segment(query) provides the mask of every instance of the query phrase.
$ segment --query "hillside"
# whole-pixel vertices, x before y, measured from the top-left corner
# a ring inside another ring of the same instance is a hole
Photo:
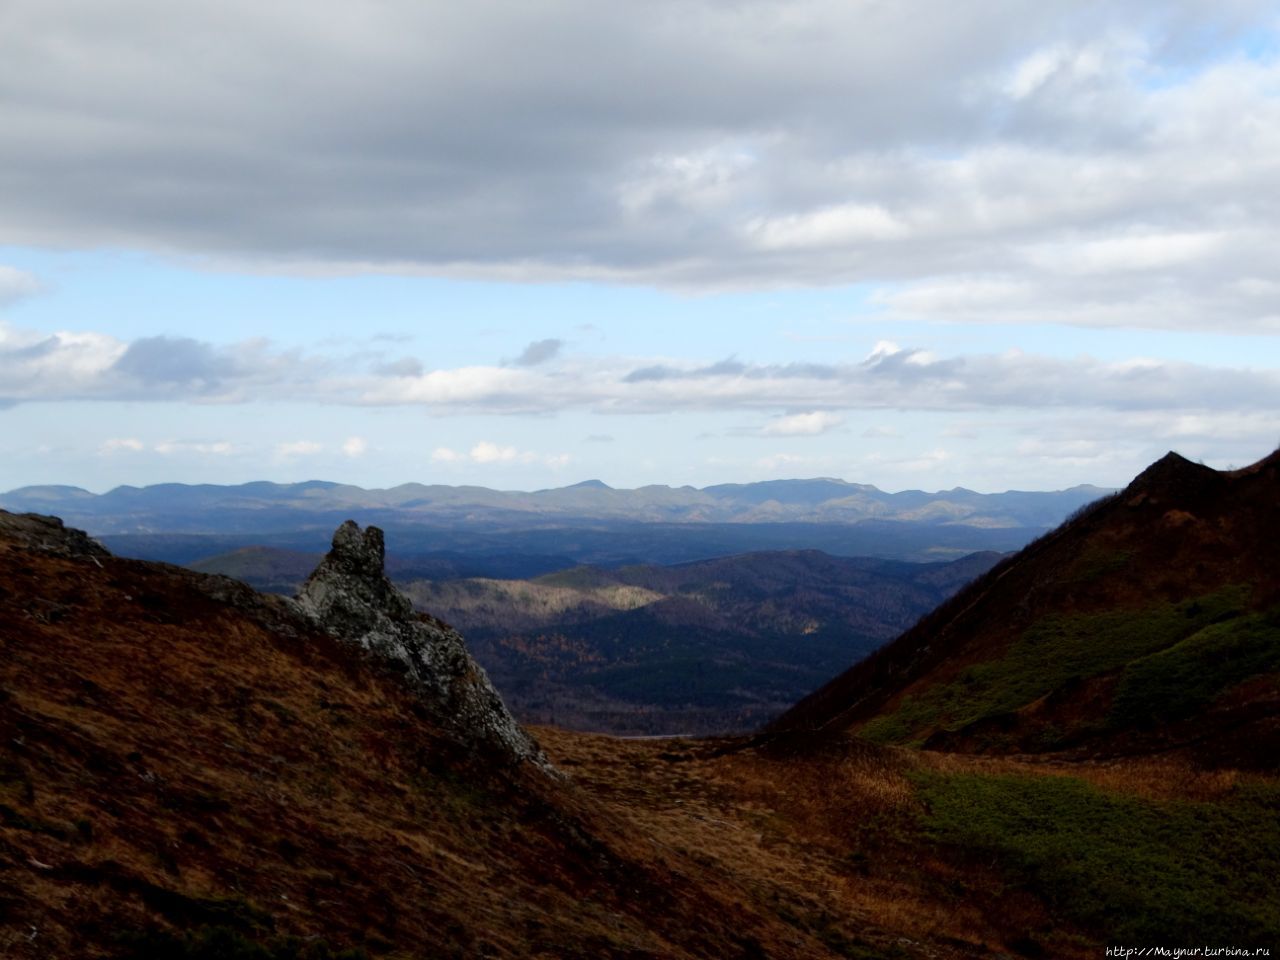
[[[504,753],[456,724],[457,714],[436,709],[382,659],[320,629],[287,600],[257,595],[234,581],[112,557],[86,537],[43,519],[0,514],[0,613],[4,655],[0,673],[0,730],[3,734],[0,944],[6,957],[257,957],[255,942],[276,957],[324,957],[355,945],[372,955],[470,957],[679,957],[731,955],[749,941],[777,956],[813,956],[784,923],[753,906],[692,859],[661,850],[558,773]]]
[[[801,702],[773,725],[773,730],[853,730],[883,743],[919,743],[945,750],[995,753],[1055,751],[1070,755],[1115,755],[1181,748],[1216,763],[1274,767],[1280,754],[1280,511],[1280,456],[1279,452],[1247,469],[1220,473],[1171,453],[1138,476],[1124,491],[1103,499],[980,578],[902,636]]]
[[[751,730],[862,655],[897,634],[999,558],[997,554],[977,554],[952,562],[922,564],[864,558],[838,558],[814,550],[758,553],[671,566],[640,565],[611,570],[584,566],[528,580],[409,581],[401,586],[420,609],[430,610],[461,629],[517,716],[527,721],[624,734],[712,733]]]
[[[1275,944],[1280,922],[1270,881],[1280,871],[1279,786],[1274,777],[1198,767],[1186,757],[1156,757],[1101,764],[962,757],[879,746],[843,736],[629,741],[538,727],[535,742],[502,727],[500,703],[477,713],[464,705],[484,689],[453,632],[437,620],[413,616],[381,576],[381,537],[345,524],[297,602],[258,594],[228,579],[111,556],[83,535],[46,518],[0,516],[0,951],[5,957],[140,960],[319,960],[422,957],[564,960],[836,960],[969,960],[997,956],[1093,958],[1109,943]]]

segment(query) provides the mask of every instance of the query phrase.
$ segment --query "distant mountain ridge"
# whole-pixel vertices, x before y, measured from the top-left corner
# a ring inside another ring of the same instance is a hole
[[[598,480],[530,492],[494,490],[485,487],[408,483],[385,489],[369,489],[327,481],[280,484],[262,481],[230,486],[168,483],[143,487],[121,486],[99,495],[71,486],[30,486],[0,494],[0,508],[54,513],[94,534],[226,532],[232,530],[283,530],[312,525],[331,529],[335,520],[359,512],[366,522],[413,524],[454,523],[520,527],[575,521],[670,523],[764,523],[779,522],[852,523],[873,520],[995,528],[1050,527],[1072,510],[1107,492],[1089,485],[1048,492],[1023,491],[983,494],[961,488],[936,493],[914,490],[890,493],[868,485],[826,478],[715,485],[703,489],[654,485],[618,490]]]

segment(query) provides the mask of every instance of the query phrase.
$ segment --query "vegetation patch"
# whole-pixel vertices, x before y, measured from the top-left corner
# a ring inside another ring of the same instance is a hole
[[[1028,628],[1000,659],[972,665],[948,683],[935,685],[916,697],[907,697],[895,712],[872,720],[862,730],[863,735],[878,742],[907,742],[920,733],[938,727],[955,730],[984,718],[1013,712],[1071,681],[1106,673],[1168,648],[1214,624],[1242,616],[1249,599],[1246,587],[1229,587],[1214,593],[1178,603],[1162,603],[1138,609],[1066,616],[1049,615]]]
[[[1109,719],[1111,727],[1142,726],[1184,719],[1210,703],[1221,693],[1252,676],[1280,669],[1280,613],[1279,609],[1266,614],[1244,615],[1206,627],[1170,647],[1130,663],[1122,673]]]
[[[1110,549],[1096,545],[1091,545],[1082,552],[1070,569],[1068,575],[1070,579],[1081,582],[1091,582],[1099,580],[1125,569],[1132,561],[1132,553],[1126,550]]]
[[[1243,945],[1272,944],[1280,934],[1280,901],[1275,897],[1274,878],[1280,874],[1280,784],[1245,783],[1220,802],[1154,801],[1103,791],[1073,777],[919,773],[910,775],[924,804],[923,825],[930,838],[969,853],[996,856],[1056,912],[1112,943],[1228,943]]]

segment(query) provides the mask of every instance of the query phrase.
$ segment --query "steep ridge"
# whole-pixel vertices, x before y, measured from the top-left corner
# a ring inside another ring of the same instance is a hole
[[[1075,517],[982,576],[894,641],[812,694],[772,723],[769,730],[858,731],[876,740],[963,751],[1117,753],[1194,747],[1206,761],[1275,765],[1280,735],[1280,451],[1244,471],[1219,472],[1171,453],[1140,474],[1126,489],[1082,509]]]

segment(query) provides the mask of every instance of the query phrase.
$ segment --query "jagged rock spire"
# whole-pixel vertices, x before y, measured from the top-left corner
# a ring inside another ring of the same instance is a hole
[[[439,721],[467,745],[515,762],[528,761],[548,770],[552,769],[535,742],[518,726],[483,670],[469,654],[458,632],[417,616],[409,599],[393,585],[384,572],[385,547],[382,529],[370,525],[362,532],[356,523],[348,519],[334,533],[331,550],[305,582],[296,601],[331,635],[361,645],[384,661],[402,668],[409,682],[423,698],[437,708]]]

